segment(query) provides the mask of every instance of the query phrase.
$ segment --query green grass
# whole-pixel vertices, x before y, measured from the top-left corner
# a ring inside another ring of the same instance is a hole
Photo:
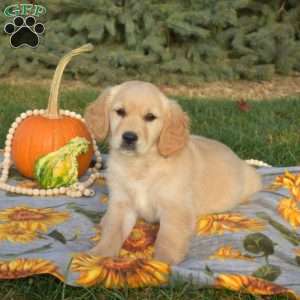
[[[299,145],[300,141],[299,129],[300,107],[300,99],[292,98],[288,99],[258,102],[254,101],[249,102],[252,108],[249,112],[241,112],[237,107],[236,102],[226,101],[184,101],[183,98],[180,102],[191,118],[191,131],[193,133],[216,139],[230,146],[243,159],[252,158],[263,160],[275,166],[283,166],[298,165],[300,161],[300,149]]]
[[[100,287],[84,288],[65,286],[57,280],[48,276],[37,276],[31,278],[0,282],[0,294],[3,300],[59,300],[63,299],[68,300],[164,300],[192,300],[190,299],[204,300],[260,300],[265,298],[257,296],[243,294],[222,289],[204,288],[200,289],[195,285],[178,281],[172,283],[167,287],[132,289],[111,290]],[[276,300],[288,300],[287,296],[272,296],[265,299]]]
[[[272,165],[283,166],[299,164],[300,152],[300,137],[298,124],[300,119],[300,99],[287,99],[278,101],[250,102],[252,108],[248,113],[239,111],[235,103],[231,101],[192,100],[180,98],[179,102],[190,116],[192,133],[214,138],[223,142],[229,146],[243,158],[254,158],[266,161]],[[263,298],[249,295],[243,295],[225,290],[217,290],[210,288],[200,288],[190,283],[177,282],[166,288],[149,288],[133,290],[109,290],[99,287],[86,289],[66,286],[49,276],[38,276],[30,278],[10,281],[4,280],[0,282],[0,294],[3,300],[36,300],[41,299],[45,300],[66,299],[74,300],[105,299],[176,299],[180,300],[191,299],[239,299],[246,300]],[[46,108],[49,93],[47,89],[34,86],[12,86],[0,83],[0,149],[4,145],[6,133],[10,125],[19,114],[28,109],[39,108]],[[60,99],[61,107],[82,113],[87,104],[96,99],[98,94],[96,90],[78,90],[63,92]],[[285,297],[274,297],[267,299],[288,299]]]

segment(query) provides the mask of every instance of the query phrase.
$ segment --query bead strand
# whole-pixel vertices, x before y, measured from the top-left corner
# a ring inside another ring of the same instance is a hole
[[[244,161],[247,162],[245,163],[252,165],[252,166],[261,167],[273,167],[267,163],[263,161],[253,159],[249,159]]]
[[[29,110],[23,113],[13,122],[10,128],[6,137],[5,148],[3,154],[3,160],[0,164],[0,169],[1,173],[0,180],[0,189],[9,192],[21,194],[25,195],[38,196],[51,196],[64,195],[72,197],[83,197],[81,196],[91,197],[95,195],[95,191],[89,188],[95,181],[95,180],[101,176],[98,170],[100,170],[102,161],[101,154],[98,149],[97,144],[93,135],[92,136],[93,149],[95,154],[96,159],[96,163],[94,168],[90,169],[91,173],[87,180],[82,182],[78,182],[74,185],[70,187],[63,187],[51,189],[25,188],[13,186],[6,183],[7,179],[8,181],[9,170],[12,164],[11,159],[11,146],[14,133],[19,124],[25,119],[30,116],[35,115],[33,116],[43,115],[46,111],[42,109],[36,109],[34,110]],[[84,118],[79,114],[66,110],[60,110],[60,114],[74,118],[75,118],[85,123]]]

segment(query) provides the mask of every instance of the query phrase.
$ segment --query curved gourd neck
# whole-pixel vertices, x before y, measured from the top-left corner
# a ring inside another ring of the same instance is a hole
[[[45,116],[51,119],[57,119],[61,117],[59,111],[59,101],[58,103],[59,90],[64,70],[67,65],[71,60],[74,56],[80,55],[82,53],[89,52],[93,50],[94,48],[92,44],[86,44],[81,47],[74,49],[65,55],[59,62],[55,71],[53,79],[51,85],[47,111],[46,110]]]

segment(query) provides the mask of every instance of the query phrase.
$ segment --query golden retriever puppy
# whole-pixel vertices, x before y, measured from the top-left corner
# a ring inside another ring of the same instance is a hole
[[[261,180],[255,169],[249,166],[222,143],[206,138],[189,134],[188,117],[177,103],[169,99],[150,83],[138,81],[129,81],[104,91],[96,101],[88,106],[85,115],[86,122],[91,131],[98,140],[102,140],[109,134],[110,152],[108,163],[108,186],[111,193],[107,211],[100,224],[102,231],[101,241],[89,252],[94,255],[117,256],[121,246],[130,233],[138,218],[142,218],[149,222],[160,222],[160,227],[155,245],[155,258],[173,264],[178,263],[184,259],[187,253],[190,239],[193,234],[197,217],[203,214],[222,212],[231,209],[238,204],[247,200],[254,193],[261,189]]]

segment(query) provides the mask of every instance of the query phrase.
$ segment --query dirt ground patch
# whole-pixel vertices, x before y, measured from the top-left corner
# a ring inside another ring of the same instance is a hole
[[[194,97],[201,98],[216,98],[238,100],[244,99],[245,100],[249,99],[256,100],[265,100],[290,96],[300,96],[300,75],[296,76],[290,77],[277,77],[270,81],[255,82],[253,81],[220,81],[208,83],[201,83],[197,86],[178,86],[174,87],[162,86],[162,90],[167,94],[173,95]]]
[[[300,74],[296,74],[295,76],[283,77],[278,76],[270,81],[263,81],[259,82],[238,80],[240,81],[227,81],[205,82],[199,82],[199,85],[195,85],[189,86],[185,85],[169,86],[164,85],[160,87],[162,91],[171,96],[185,96],[199,98],[221,99],[238,100],[244,99],[265,100],[290,96],[300,96]],[[18,78],[11,76],[4,79],[0,79],[0,83],[6,83],[14,85],[21,85],[25,84],[36,85],[44,87],[50,87],[51,80],[46,79],[40,80],[32,79],[30,80]],[[63,81],[62,89],[79,89],[92,88],[100,91],[105,87],[92,87],[80,81]]]

